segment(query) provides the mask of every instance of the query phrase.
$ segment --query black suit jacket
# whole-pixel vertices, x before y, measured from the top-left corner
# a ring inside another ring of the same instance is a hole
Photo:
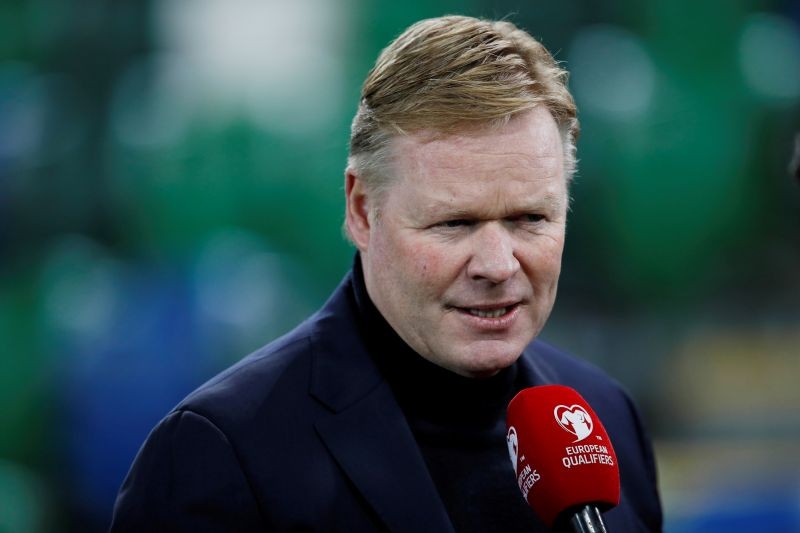
[[[160,422],[143,445],[117,497],[111,531],[307,531],[441,533],[454,531],[415,440],[393,395],[358,334],[351,275],[347,276],[323,308],[287,335],[255,352],[196,390]],[[604,515],[610,532],[660,531],[661,516],[652,451],[633,404],[623,390],[598,369],[536,340],[526,349],[518,364],[529,386],[557,383],[577,388],[602,419],[614,445],[621,473],[622,491],[621,504]]]

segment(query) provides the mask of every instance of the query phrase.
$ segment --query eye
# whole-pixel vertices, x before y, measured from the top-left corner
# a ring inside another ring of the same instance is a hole
[[[529,213],[519,216],[519,220],[524,223],[529,223],[533,224],[541,222],[547,219],[544,215],[536,213]]]
[[[437,226],[445,228],[452,228],[467,227],[473,225],[474,221],[466,219],[452,219],[454,220],[449,220],[438,223]]]

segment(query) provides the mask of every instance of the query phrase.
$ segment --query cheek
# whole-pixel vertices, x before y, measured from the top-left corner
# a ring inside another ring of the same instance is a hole
[[[559,239],[551,239],[549,238],[539,243],[539,245],[531,248],[526,261],[529,276],[540,282],[551,283],[557,280],[560,274],[562,254],[563,250],[563,238]]]
[[[407,255],[410,259],[409,273],[414,279],[416,285],[415,289],[428,294],[444,290],[453,280],[458,270],[453,259],[454,254],[449,254],[439,246],[435,246],[418,243],[407,251]]]
[[[549,272],[557,276],[560,272],[562,255],[562,248],[560,247],[545,250],[542,256],[542,262],[545,269]]]
[[[414,276],[420,284],[426,287],[435,284],[435,279],[440,268],[441,260],[437,253],[428,247],[420,246],[411,251],[412,265]]]

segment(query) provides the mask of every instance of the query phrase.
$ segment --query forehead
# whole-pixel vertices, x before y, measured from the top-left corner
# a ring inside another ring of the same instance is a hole
[[[558,127],[548,111],[541,106],[498,127],[438,137],[425,132],[398,138],[394,147],[394,162],[401,193],[417,195],[419,201],[426,199],[448,202],[473,197],[479,199],[486,194],[502,194],[506,201],[522,202],[547,196],[549,200],[566,198],[562,143]]]

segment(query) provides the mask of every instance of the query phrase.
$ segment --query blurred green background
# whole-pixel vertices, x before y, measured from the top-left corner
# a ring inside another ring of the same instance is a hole
[[[656,442],[668,532],[800,531],[800,187],[786,174],[794,135],[800,128],[800,3],[787,1],[519,1],[235,0],[89,1],[73,4],[50,0],[4,0],[0,5],[0,532],[104,531],[117,489],[148,430],[184,395],[222,368],[292,327],[321,303],[349,266],[353,252],[341,236],[343,174],[349,129],[361,82],[380,49],[412,21],[449,13],[512,19],[543,41],[568,68],[584,128],[559,300],[543,337],[600,365],[625,384],[641,405]]]

